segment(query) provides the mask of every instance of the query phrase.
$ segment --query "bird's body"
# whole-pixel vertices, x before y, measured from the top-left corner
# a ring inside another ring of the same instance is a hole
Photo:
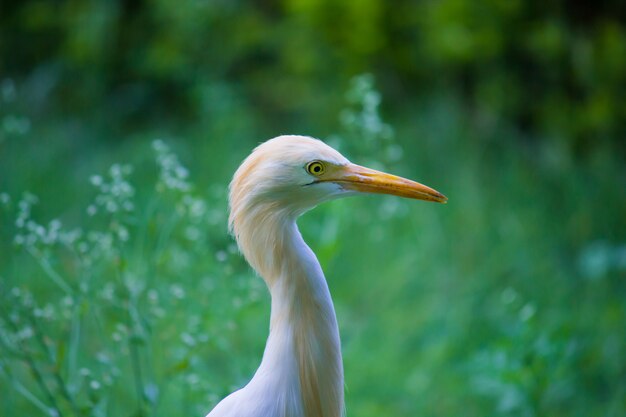
[[[270,288],[272,299],[270,332],[262,362],[254,376],[246,387],[232,394],[219,404],[210,416],[266,417],[275,416],[304,417],[317,416],[340,417],[343,409],[343,373],[337,323],[329,290],[318,262],[312,252],[304,242],[295,224],[281,224],[282,245],[274,248],[268,247],[268,256],[272,256],[271,252],[279,253],[288,261],[281,265],[274,265],[277,273]]]
[[[298,231],[296,220],[300,215],[321,202],[351,194],[357,191],[376,192],[443,202],[446,198],[430,188],[414,182],[354,165],[336,151],[318,140],[299,136],[279,136],[257,147],[235,173],[230,189],[230,227],[244,256],[255,270],[264,278],[272,297],[270,331],[261,365],[249,383],[220,402],[207,417],[341,417],[344,409],[343,370],[337,321],[330,293],[319,262]]]

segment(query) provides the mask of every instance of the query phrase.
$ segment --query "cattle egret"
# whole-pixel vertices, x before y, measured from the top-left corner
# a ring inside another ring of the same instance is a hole
[[[304,241],[296,225],[299,216],[322,202],[362,192],[388,194],[409,198],[445,203],[447,198],[433,189],[413,181],[353,164],[338,152],[319,140],[302,136],[279,136],[258,146],[236,171],[230,185],[229,203],[230,207],[229,227],[247,261],[265,281],[271,294],[271,309],[270,330],[261,364],[248,385],[224,398],[206,417],[341,417],[344,412],[344,377],[337,320],[328,286],[317,258]]]

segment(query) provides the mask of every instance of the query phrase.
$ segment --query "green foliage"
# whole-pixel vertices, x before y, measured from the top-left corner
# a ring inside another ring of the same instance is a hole
[[[394,97],[387,106],[396,112],[439,95],[442,91],[461,97],[480,120],[509,120],[541,141],[553,141],[576,153],[616,146],[623,151],[625,107],[622,97],[626,84],[626,30],[623,24],[626,15],[622,2],[611,0],[594,7],[585,2],[552,3],[512,0],[389,2],[382,0],[353,0],[347,1],[293,0],[265,3],[183,0],[175,2],[159,0],[134,3],[120,1],[50,2],[33,0],[7,3],[0,18],[0,73],[29,85],[23,103],[52,118],[69,113],[80,120],[91,119],[122,132],[131,127],[153,125],[165,114],[183,123],[207,118],[201,91],[224,84],[233,96],[254,108],[254,116],[262,126],[313,126],[327,133],[333,130],[334,111],[341,106],[338,93],[353,74],[374,71]]]
[[[229,336],[245,325],[247,310],[261,298],[262,288],[258,281],[249,282],[249,273],[242,262],[235,257],[236,248],[226,237],[223,228],[226,219],[224,192],[214,192],[208,201],[197,196],[188,178],[188,171],[161,140],[153,142],[158,170],[157,180],[141,199],[130,181],[132,170],[130,165],[113,164],[105,176],[95,175],[89,179],[96,192],[93,202],[86,207],[87,218],[82,228],[65,228],[57,218],[44,225],[35,220],[32,211],[38,199],[27,193],[13,206],[11,197],[3,193],[5,218],[14,237],[8,269],[12,272],[2,282],[3,291],[1,329],[3,383],[14,387],[23,397],[4,404],[5,410],[12,414],[27,404],[48,415],[120,415],[136,407],[135,415],[171,414],[182,401],[188,404],[187,412],[200,415],[221,395],[243,380],[249,371],[251,359],[225,364],[224,359],[234,351]],[[262,332],[253,331],[250,335],[262,336]],[[209,377],[217,371],[221,378]]]
[[[424,111],[412,129],[424,142],[400,141],[378,112],[381,97],[369,74],[354,78],[346,96],[347,107],[339,114],[343,129],[328,140],[361,162],[376,163],[421,179],[445,191],[451,199],[447,206],[421,204],[392,198],[363,198],[325,205],[302,218],[301,227],[326,269],[341,323],[346,366],[348,411],[352,415],[556,415],[621,415],[626,409],[624,380],[626,348],[621,327],[626,316],[624,224],[614,222],[626,206],[623,191],[608,205],[599,198],[621,168],[604,160],[605,176],[589,177],[594,165],[580,166],[570,179],[513,145],[492,151],[476,146],[471,132],[454,128],[468,123],[451,102],[443,101]],[[26,192],[21,196],[1,193],[3,228],[2,305],[0,325],[2,390],[17,392],[1,405],[5,414],[90,415],[170,415],[182,412],[203,415],[224,395],[246,382],[260,360],[267,327],[269,300],[261,281],[249,271],[226,232],[226,181],[236,164],[222,164],[215,157],[191,158],[196,167],[189,171],[164,140],[154,140],[151,158],[145,143],[106,170],[77,182],[87,198],[66,201],[64,211],[83,206],[81,218],[69,217],[70,226],[47,215],[46,201]],[[194,186],[190,172],[212,172],[207,162],[224,171],[224,180],[207,182],[208,188]],[[599,194],[580,193],[581,182]],[[192,144],[176,141],[183,155]],[[589,214],[604,210],[604,220]],[[27,130],[21,140],[32,141]]]
[[[601,4],[506,1],[292,1],[261,3],[222,1],[25,1],[4,3],[0,24],[0,276],[0,415],[133,416],[205,415],[220,398],[247,381],[260,361],[267,332],[269,301],[266,289],[243,261],[226,229],[227,183],[239,163],[260,140],[289,132],[321,136],[357,163],[380,168],[430,184],[451,198],[446,206],[375,196],[332,202],[306,214],[299,226],[325,267],[342,331],[349,416],[620,416],[626,414],[626,232],[625,143],[626,34],[623,4],[612,0]]]

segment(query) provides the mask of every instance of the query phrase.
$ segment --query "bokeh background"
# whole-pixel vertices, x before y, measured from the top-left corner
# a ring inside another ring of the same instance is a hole
[[[334,297],[342,334],[348,416],[626,416],[626,12],[624,2],[485,0],[476,1],[292,0],[258,2],[217,0],[69,1],[23,0],[0,4],[0,416],[204,416],[222,396],[246,383],[260,361],[268,328],[269,297],[261,280],[247,267],[227,233],[227,184],[236,167],[257,143],[285,132],[312,135],[326,140],[354,161],[417,179],[441,191],[451,199],[446,206],[375,196],[337,201],[315,209],[300,221],[301,229],[324,267]]]

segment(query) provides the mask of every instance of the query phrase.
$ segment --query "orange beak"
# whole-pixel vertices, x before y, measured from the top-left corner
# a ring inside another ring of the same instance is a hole
[[[386,194],[409,198],[443,203],[447,203],[447,197],[435,190],[425,185],[400,177],[357,165],[353,164],[340,167],[340,168],[323,180],[333,182],[339,184],[346,189],[360,192],[371,193]]]

